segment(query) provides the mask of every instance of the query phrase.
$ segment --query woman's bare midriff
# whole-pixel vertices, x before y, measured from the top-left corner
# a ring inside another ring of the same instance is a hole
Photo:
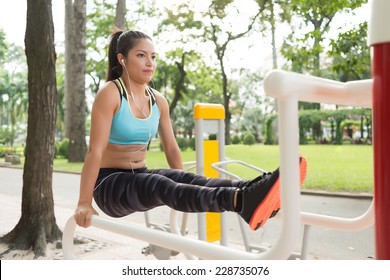
[[[110,168],[131,169],[135,169],[142,168],[146,166],[146,159],[147,145],[120,145],[108,143],[107,147],[103,155],[100,168]]]

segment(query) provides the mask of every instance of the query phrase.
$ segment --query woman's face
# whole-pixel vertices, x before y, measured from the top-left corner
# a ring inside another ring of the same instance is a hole
[[[139,39],[138,41],[130,51],[125,59],[125,64],[129,75],[131,80],[138,83],[144,84],[149,83],[152,78],[156,68],[156,55],[153,42],[148,39]]]

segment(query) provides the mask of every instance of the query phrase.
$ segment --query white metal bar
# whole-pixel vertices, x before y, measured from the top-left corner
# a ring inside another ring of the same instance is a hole
[[[309,236],[311,228],[311,226],[309,225],[304,225],[303,239],[302,240],[301,256],[300,256],[302,260],[306,260],[308,256],[308,248]]]
[[[346,82],[345,83],[328,79],[280,70],[271,70],[266,76],[264,80],[264,89],[267,96],[271,96],[278,99],[285,99],[290,97],[294,97],[301,101],[313,102],[317,102],[350,106],[354,106],[372,108],[372,102],[371,98],[372,94],[372,79]],[[281,111],[279,107],[279,112]]]
[[[196,173],[202,175],[204,175],[204,145],[203,141],[204,123],[203,119],[195,119],[195,135],[196,165]],[[198,226],[198,238],[201,240],[206,240],[206,217],[205,213],[199,213],[197,214]]]
[[[247,163],[239,160],[223,160],[225,161],[221,161],[211,164],[212,168],[232,178],[239,179],[241,178],[235,174],[230,172],[226,170],[226,165],[236,163],[234,164],[239,164],[247,167],[260,172],[263,173],[267,172],[266,171],[253,165]]]
[[[279,133],[280,155],[280,177],[281,207],[286,214],[282,217],[282,226],[280,235],[274,246],[266,253],[270,259],[287,259],[290,255],[299,237],[300,221],[300,205],[299,166],[299,155],[298,146],[299,142],[298,121],[298,100],[292,96],[284,100],[278,99],[279,117]]]
[[[372,46],[376,44],[385,43],[390,42],[389,14],[390,8],[390,0],[370,0],[370,6],[371,12],[370,21],[368,25],[368,45]]]
[[[225,160],[225,126],[224,119],[218,119],[220,120],[216,120],[218,124],[217,134],[218,146],[218,160],[221,161]],[[227,213],[221,213],[220,228],[221,226],[220,239],[220,244],[224,246],[228,246],[228,239],[227,218]],[[225,176],[223,173],[219,173],[219,177],[221,178],[225,178]]]
[[[357,231],[362,230],[371,226],[374,224],[375,217],[374,216],[374,199],[366,212],[361,215],[357,217],[351,218],[345,218],[332,216],[320,215],[311,213],[303,212],[301,214],[301,221],[303,224],[322,227],[325,228],[329,228],[338,230],[343,231]]]
[[[183,235],[179,228],[178,223],[178,213],[176,210],[172,209],[171,208],[170,215],[170,227],[171,233],[175,234],[179,236],[183,236]],[[186,258],[190,260],[194,260],[196,259],[195,256],[191,255],[192,254],[185,253]],[[184,222],[184,218],[183,216],[183,220]]]
[[[96,216],[92,216],[92,226],[127,236],[162,247],[171,249],[171,250],[195,255],[203,259],[256,259],[256,255],[243,252],[238,250],[199,240],[193,239],[162,231],[155,230],[131,223],[123,224],[113,220]]]
[[[71,216],[66,223],[64,229],[62,239],[62,245],[64,257],[64,259],[68,260],[72,260],[75,259],[73,248],[73,241],[75,229],[77,225],[73,215]]]

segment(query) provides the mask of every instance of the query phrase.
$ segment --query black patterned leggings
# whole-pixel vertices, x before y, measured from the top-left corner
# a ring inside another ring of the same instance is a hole
[[[106,214],[112,217],[122,217],[135,212],[150,210],[158,206],[166,205],[176,210],[184,212],[213,212],[234,211],[233,201],[235,191],[245,185],[247,181],[232,180],[215,178],[209,178],[180,170],[172,169],[158,169],[150,170],[145,168],[133,170],[106,168],[101,168],[94,190],[94,200],[102,211]]]

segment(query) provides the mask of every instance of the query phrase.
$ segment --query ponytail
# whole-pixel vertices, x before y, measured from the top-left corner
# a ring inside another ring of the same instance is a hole
[[[106,81],[111,81],[121,77],[123,69],[121,64],[119,62],[117,56],[120,52],[124,57],[127,57],[128,52],[135,46],[136,42],[140,39],[147,39],[152,40],[149,36],[142,32],[138,31],[127,31],[125,32],[117,28],[116,28],[111,36],[111,40],[109,45],[108,56],[108,69],[106,79]]]
[[[117,28],[111,36],[111,40],[109,45],[108,54],[108,68],[107,72],[106,81],[110,81],[114,80],[118,78],[122,75],[122,67],[119,62],[117,58],[118,50],[118,40],[123,31]]]

